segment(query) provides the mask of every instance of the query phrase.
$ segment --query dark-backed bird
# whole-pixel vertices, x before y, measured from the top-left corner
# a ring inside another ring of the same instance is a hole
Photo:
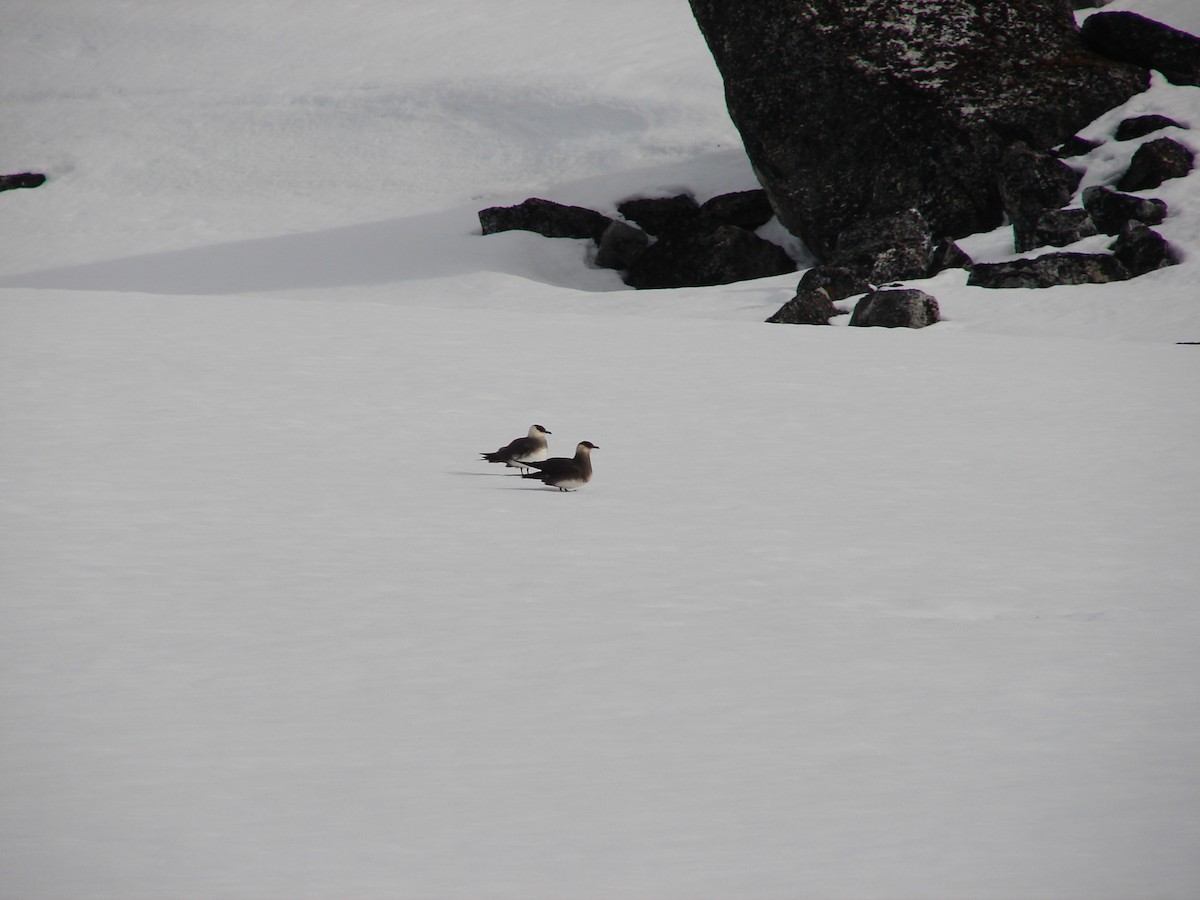
[[[588,440],[577,444],[576,455],[572,458],[559,457],[540,461],[532,461],[527,464],[537,471],[523,473],[522,478],[539,479],[545,484],[556,487],[561,491],[571,491],[587,483],[592,477],[591,451],[599,448]]]
[[[542,426],[535,424],[530,427],[526,436],[516,439],[494,452],[481,454],[482,459],[494,463],[503,463],[510,467],[516,467],[525,470],[529,468],[529,463],[546,459],[548,452],[546,435],[552,434]]]

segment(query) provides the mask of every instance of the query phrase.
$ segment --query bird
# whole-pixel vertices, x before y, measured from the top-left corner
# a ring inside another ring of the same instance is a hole
[[[481,453],[482,459],[494,463],[504,463],[508,467],[515,467],[526,471],[529,467],[527,463],[544,460],[548,454],[548,448],[546,436],[552,433],[540,425],[535,424],[530,427],[526,436],[516,439],[492,453]]]
[[[577,446],[574,458],[557,457],[541,461],[529,461],[529,466],[537,471],[522,473],[522,478],[539,479],[545,484],[556,487],[561,491],[572,491],[589,482],[592,476],[591,451],[600,448],[589,441],[582,441]]]

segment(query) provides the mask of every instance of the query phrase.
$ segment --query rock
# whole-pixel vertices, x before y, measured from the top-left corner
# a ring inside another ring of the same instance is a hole
[[[594,262],[597,267],[621,270],[628,270],[646,249],[650,241],[649,236],[642,230],[625,222],[613,220],[600,237]]]
[[[968,279],[968,285],[986,288],[1044,288],[1053,286],[1098,283],[1126,280],[1131,275],[1120,261],[1111,255],[1074,253],[1049,253],[1032,259],[1020,259],[1002,263],[976,264]]]
[[[829,261],[834,265],[852,270],[874,285],[899,280],[925,277],[934,253],[929,225],[917,210],[910,209],[884,217],[860,222],[839,235],[835,249]]]
[[[945,238],[935,246],[926,275],[931,277],[946,269],[959,268],[970,270],[973,266],[973,262],[969,255],[964,251],[952,240]]]
[[[1128,221],[1133,220],[1150,225],[1159,224],[1164,220],[1168,211],[1167,203],[1155,198],[1142,198],[1120,193],[1104,186],[1092,186],[1083,191],[1082,202],[1100,233],[1115,235],[1119,233]]]
[[[1060,209],[1045,211],[1034,226],[1033,246],[1038,247],[1045,246],[1064,247],[1090,236],[1097,234],[1098,230],[1090,215],[1086,209]]]
[[[772,323],[808,325],[828,325],[831,318],[843,313],[833,303],[828,293],[822,287],[817,289],[800,291],[771,317],[765,321]]]
[[[802,276],[797,288],[797,294],[822,290],[834,301],[865,293],[871,289],[870,283],[860,275],[850,269],[826,264],[819,264],[806,271]]]
[[[795,271],[795,263],[782,248],[759,237],[752,232],[733,226],[723,225],[710,232],[700,229],[683,229],[666,233],[644,251],[625,274],[624,281],[634,288],[647,289],[717,285],[782,274]]]
[[[1085,139],[1077,135],[1068,139],[1057,148],[1051,151],[1057,158],[1071,158],[1087,154],[1101,145],[1101,143]]]
[[[857,303],[848,324],[856,327],[921,328],[940,321],[940,312],[937,300],[925,292],[915,289],[885,289],[870,292]]]
[[[478,214],[483,235],[512,230],[524,230],[555,238],[589,238],[598,241],[607,227],[613,220],[596,211],[576,206],[569,206],[538,198],[530,198],[513,207],[493,207],[482,210]]]
[[[1120,123],[1114,133],[1114,138],[1119,141],[1126,141],[1145,136],[1155,131],[1169,127],[1184,128],[1181,124],[1170,118],[1162,115],[1153,114],[1127,118]]]
[[[1046,211],[1060,208],[1069,202],[1081,179],[1081,174],[1046,152],[1033,150],[1021,141],[1009,146],[1001,158],[998,173],[998,185],[1003,207],[1013,226],[1015,249],[1021,252],[1040,246],[1035,235],[1036,223]]]
[[[700,216],[700,208],[693,197],[687,193],[675,196],[663,198],[640,198],[625,200],[618,204],[617,211],[625,218],[634,222],[651,235],[659,235],[694,225]]]
[[[1129,271],[1133,277],[1175,264],[1176,260],[1166,240],[1154,230],[1139,222],[1129,222],[1111,247],[1114,255]]]
[[[39,187],[47,180],[45,174],[35,173],[18,173],[14,174],[0,175],[0,191],[15,189],[27,189]]]
[[[1084,45],[1094,52],[1111,59],[1158,70],[1171,82],[1178,85],[1200,85],[1200,38],[1132,12],[1104,12],[1090,15],[1081,26],[1081,34]]]
[[[1003,218],[993,176],[1002,152],[1017,139],[1039,151],[1056,146],[1101,114],[1148,87],[1148,72],[1089,54],[1082,46],[1069,5],[1059,0],[1010,0],[1004,3],[967,3],[962,0],[750,0],[691,0],[692,10],[724,78],[728,106],[751,161],[783,226],[802,240],[819,259],[828,260],[847,228],[910,208],[918,209],[936,233],[958,237],[995,227]]]
[[[712,219],[722,224],[736,225],[747,230],[753,231],[768,223],[775,216],[765,190],[758,189],[721,195],[712,198],[701,205],[700,210]]]
[[[1115,186],[1122,191],[1135,191],[1157,187],[1167,180],[1185,175],[1193,168],[1194,154],[1186,147],[1170,138],[1163,137],[1141,145],[1133,156],[1129,168]]]

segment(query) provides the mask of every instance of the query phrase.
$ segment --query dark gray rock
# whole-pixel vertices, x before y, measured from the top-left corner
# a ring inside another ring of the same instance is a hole
[[[831,318],[843,314],[833,303],[828,293],[822,287],[817,289],[800,291],[766,321],[770,323],[809,325],[828,325]]]
[[[1166,180],[1185,176],[1193,168],[1194,156],[1191,150],[1173,139],[1163,137],[1141,145],[1133,156],[1129,168],[1115,186],[1122,191],[1135,191],[1158,187]]]
[[[649,234],[658,236],[669,232],[696,226],[701,215],[700,207],[689,193],[671,197],[659,198],[638,198],[626,200],[618,204],[617,211],[625,218],[636,223]]]
[[[802,276],[797,287],[797,294],[822,290],[834,301],[865,293],[871,289],[871,284],[857,272],[847,268],[825,264],[819,264],[806,271]]]
[[[1114,255],[1129,271],[1135,277],[1163,267],[1174,265],[1177,261],[1168,243],[1162,236],[1142,223],[1130,222],[1122,231],[1119,237],[1111,246]]]
[[[629,269],[646,249],[650,241],[649,236],[642,230],[625,222],[613,220],[604,231],[598,243],[598,248],[594,262],[597,267],[621,270]]]
[[[0,175],[0,191],[15,189],[27,189],[39,187],[47,180],[45,175],[40,173],[17,173],[15,174]]]
[[[607,227],[613,220],[596,211],[576,206],[569,206],[538,198],[529,198],[520,204],[510,207],[492,207],[482,210],[478,214],[483,235],[512,230],[529,231],[553,238],[589,238],[598,241]]]
[[[884,289],[870,292],[856,304],[848,325],[857,327],[920,328],[934,324],[940,320],[939,302],[932,296],[918,289]]]
[[[971,257],[952,240],[944,239],[935,246],[926,275],[931,277],[947,269],[958,268],[969,270],[974,266]]]
[[[717,223],[733,225],[752,231],[763,226],[773,218],[774,211],[764,190],[758,189],[720,195],[712,198],[701,205],[699,209]]]
[[[1082,202],[1100,233],[1117,235],[1131,219],[1150,225],[1160,224],[1165,218],[1168,211],[1167,203],[1155,198],[1142,198],[1120,193],[1104,186],[1092,186],[1083,191]]]
[[[724,78],[728,106],[751,161],[782,224],[822,260],[831,257],[840,234],[852,226],[910,208],[918,208],[936,233],[958,237],[997,226],[1003,216],[993,174],[1004,149],[1018,139],[1039,150],[1058,145],[1104,112],[1148,86],[1146,71],[1091,55],[1083,49],[1069,6],[1060,0],[1010,0],[1004,3],[969,3],[957,0],[690,0],[693,12]]]
[[[1054,253],[1030,259],[1020,259],[1008,262],[975,265],[968,279],[968,285],[986,288],[1044,288],[1053,286],[1098,283],[1127,280],[1131,273],[1113,256],[1104,254]]]
[[[625,282],[634,288],[647,289],[716,285],[782,274],[795,271],[795,263],[782,248],[759,237],[752,232],[733,226],[722,225],[711,231],[699,229],[683,229],[666,233],[644,251],[624,275]]]
[[[998,171],[998,184],[1003,207],[1013,226],[1015,248],[1020,253],[1040,246],[1035,234],[1036,224],[1045,212],[1065,206],[1070,200],[1081,179],[1081,174],[1047,152],[1034,150],[1021,141],[1009,146],[1001,158]]]
[[[1085,139],[1077,135],[1068,139],[1057,148],[1051,151],[1056,158],[1071,158],[1087,154],[1101,145],[1101,143]]]
[[[1142,137],[1167,127],[1184,128],[1181,124],[1168,117],[1156,114],[1128,118],[1122,121],[1117,127],[1114,133],[1114,138],[1119,141],[1127,141]]]
[[[833,265],[849,269],[859,274],[871,283],[876,285],[892,281],[925,277],[934,253],[930,228],[921,214],[914,208],[876,219],[863,221],[846,230],[838,237],[835,250],[829,259]]]
[[[1064,247],[1098,233],[1098,229],[1086,209],[1060,209],[1044,212],[1034,227],[1033,242],[1034,246],[1045,246]]]
[[[1094,14],[1086,19],[1081,28],[1082,41],[1092,51],[1112,59],[1158,70],[1172,83],[1182,85],[1200,85],[1200,38],[1132,12],[1104,12]]]

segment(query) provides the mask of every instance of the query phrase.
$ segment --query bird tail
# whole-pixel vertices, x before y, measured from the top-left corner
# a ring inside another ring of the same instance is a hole
[[[494,463],[505,462],[506,460],[497,452],[490,453],[481,453],[481,458],[486,461]]]

